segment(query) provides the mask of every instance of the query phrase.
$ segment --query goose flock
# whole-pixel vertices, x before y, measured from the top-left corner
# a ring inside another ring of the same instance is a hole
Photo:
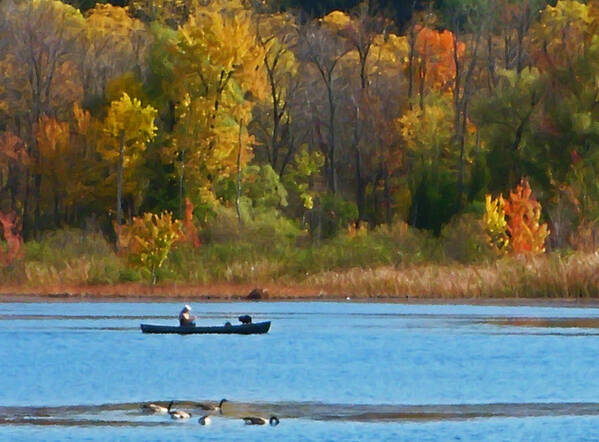
[[[166,407],[155,403],[143,404],[141,406],[141,411],[146,414],[169,414],[172,419],[179,420],[186,420],[192,417],[192,414],[183,410],[178,410],[173,408],[174,402],[172,399]],[[215,412],[223,416],[223,405],[228,399],[222,399],[218,405],[201,403],[196,403],[196,408],[206,411],[211,412],[211,413],[203,415],[198,419],[198,423],[203,426],[207,426],[211,424],[212,416]],[[278,425],[280,421],[277,416],[272,415],[269,419],[259,416],[248,416],[241,418],[246,425],[262,425],[269,424],[270,426],[274,426]]]

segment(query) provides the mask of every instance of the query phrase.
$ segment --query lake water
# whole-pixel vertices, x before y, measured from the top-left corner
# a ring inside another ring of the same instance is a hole
[[[0,303],[0,440],[181,440],[199,438],[210,440],[554,440],[599,440],[599,308],[518,307],[302,302],[265,303],[194,303],[192,307],[200,325],[219,325],[248,313],[255,321],[272,320],[271,331],[265,335],[142,335],[139,323],[174,324],[182,303]],[[140,404],[149,401],[165,404],[174,399],[176,408],[190,411],[194,417],[185,421],[172,421],[168,415],[147,415],[140,412]],[[197,418],[205,413],[196,404],[217,402],[227,397],[222,416],[215,415],[210,426],[199,426]],[[267,417],[275,413],[282,421],[278,426],[246,426],[240,418],[247,415]]]

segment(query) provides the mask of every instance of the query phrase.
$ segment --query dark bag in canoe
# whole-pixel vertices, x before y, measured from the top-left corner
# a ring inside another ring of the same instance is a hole
[[[247,315],[243,315],[238,317],[239,321],[243,324],[250,324],[252,323],[252,319],[251,316]]]

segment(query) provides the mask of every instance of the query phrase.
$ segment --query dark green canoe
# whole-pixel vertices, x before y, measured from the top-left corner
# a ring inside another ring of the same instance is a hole
[[[253,334],[263,334],[268,332],[270,327],[271,322],[269,321],[264,322],[236,325],[214,326],[207,327],[203,326],[170,326],[158,325],[142,324],[140,325],[142,333],[157,333],[162,334],[166,333],[175,334],[242,334],[246,335]]]

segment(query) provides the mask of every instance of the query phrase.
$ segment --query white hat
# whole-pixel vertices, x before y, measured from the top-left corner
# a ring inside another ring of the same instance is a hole
[[[192,310],[190,306],[186,304],[185,306],[184,304],[184,310],[190,311]]]

